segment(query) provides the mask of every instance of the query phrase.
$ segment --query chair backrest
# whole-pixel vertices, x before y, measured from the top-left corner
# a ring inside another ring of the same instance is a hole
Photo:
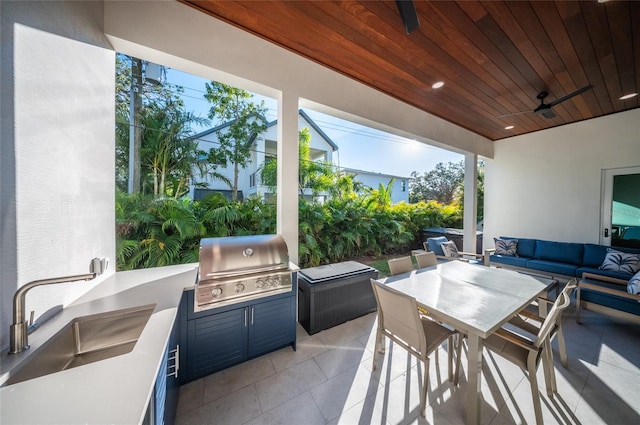
[[[440,244],[449,241],[445,236],[439,236],[437,237],[433,237],[427,238],[426,242],[424,242],[425,250],[433,252],[437,255],[444,256],[444,252]]]
[[[541,326],[538,334],[534,343],[535,347],[540,347],[549,336],[558,322],[564,309],[566,309],[570,304],[570,298],[571,294],[577,285],[577,280],[575,277],[567,284],[554,303],[551,309],[548,313],[547,316]]]
[[[425,252],[427,253],[423,253],[415,255],[416,261],[417,259],[418,268],[420,269],[428,267],[437,266],[438,263],[437,260],[435,253],[431,252]]]
[[[408,272],[414,270],[410,255],[405,257],[401,257],[396,259],[392,259],[388,260],[389,267],[391,276],[399,274]]]
[[[426,339],[423,327],[418,312],[417,304],[415,298],[411,297],[392,288],[374,279],[370,279],[377,303],[378,311],[378,325],[385,333],[403,341],[409,346],[421,353],[425,353],[426,349]]]

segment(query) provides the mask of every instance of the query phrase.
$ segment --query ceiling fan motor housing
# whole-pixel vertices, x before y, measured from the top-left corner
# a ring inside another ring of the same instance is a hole
[[[542,104],[537,108],[534,111],[536,114],[541,115],[545,118],[550,119],[555,117],[556,115],[553,111],[550,106],[546,104]]]

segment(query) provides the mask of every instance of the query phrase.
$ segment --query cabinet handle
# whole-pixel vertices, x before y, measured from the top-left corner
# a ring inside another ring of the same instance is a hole
[[[248,321],[247,314],[248,316],[247,308],[245,308],[244,311],[244,326],[246,327],[248,326],[247,319]]]
[[[251,307],[251,325],[255,324],[254,323],[254,307]]]
[[[166,377],[171,377],[178,378],[179,364],[179,343],[175,349],[169,351],[169,356],[167,359],[167,371],[174,370],[168,373]],[[170,361],[173,361],[173,365],[171,367],[169,364]]]

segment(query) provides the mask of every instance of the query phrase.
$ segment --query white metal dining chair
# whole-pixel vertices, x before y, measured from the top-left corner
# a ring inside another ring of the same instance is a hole
[[[385,342],[384,337],[386,336],[423,362],[424,368],[420,407],[421,416],[425,416],[429,371],[429,356],[448,338],[448,369],[449,381],[453,380],[455,385],[457,385],[460,366],[461,344],[457,345],[455,377],[452,371],[454,339],[457,331],[448,329],[434,321],[419,316],[416,299],[387,286],[381,282],[371,279],[371,283],[377,304],[378,322],[373,360],[373,371],[376,367],[378,353],[384,353]]]
[[[435,253],[431,252],[427,252],[423,253],[417,254],[415,256],[417,263],[419,269],[435,266],[438,264],[437,259]]]
[[[542,425],[543,421],[540,397],[537,381],[536,372],[539,362],[543,360],[545,382],[548,396],[552,398],[557,389],[553,364],[553,357],[550,342],[550,336],[553,330],[557,328],[562,312],[570,303],[570,298],[564,290],[556,300],[547,316],[541,324],[539,330],[534,338],[529,338],[513,331],[501,328],[484,340],[484,346],[491,351],[514,363],[527,372],[532,393],[536,421],[536,425]]]
[[[517,314],[514,318],[510,319],[509,323],[519,328],[532,335],[537,335],[545,319],[534,312],[529,310],[523,310]],[[566,350],[566,346],[563,332],[561,316],[559,316],[555,325],[552,329],[550,335],[550,340],[557,336],[559,352],[562,366],[568,369],[568,358]],[[566,297],[570,298],[578,283],[577,278],[569,281],[562,291]],[[545,298],[539,298],[537,303],[544,302],[551,305],[555,302]]]
[[[388,260],[388,263],[391,277],[395,275],[405,273],[414,270],[413,264],[410,256],[405,256],[407,257],[402,257]]]

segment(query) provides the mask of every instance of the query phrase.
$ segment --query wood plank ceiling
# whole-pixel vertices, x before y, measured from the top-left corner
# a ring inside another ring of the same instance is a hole
[[[395,1],[244,1],[182,0],[186,4],[292,51],[423,110],[494,140],[640,107],[640,97],[624,101],[619,99],[622,95],[640,91],[640,1],[494,1],[415,1],[421,27],[407,35]],[[544,90],[549,93],[544,102],[549,103],[587,85],[594,88],[552,107],[556,117],[549,119],[532,112],[541,102],[535,97]],[[444,81],[444,88],[432,89],[432,83]]]

